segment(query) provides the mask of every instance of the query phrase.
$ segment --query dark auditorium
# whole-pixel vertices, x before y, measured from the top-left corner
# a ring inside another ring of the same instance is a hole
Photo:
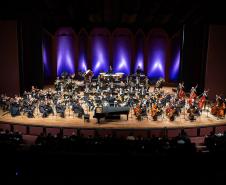
[[[96,184],[100,185],[113,184],[163,184],[188,185],[225,184],[226,180],[226,39],[226,16],[224,3],[219,1],[137,0],[41,0],[25,1],[5,0],[0,2],[0,160],[0,184]]]

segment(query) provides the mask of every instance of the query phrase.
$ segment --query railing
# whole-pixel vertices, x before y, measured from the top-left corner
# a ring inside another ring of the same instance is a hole
[[[176,136],[182,132],[183,131],[185,131],[189,137],[202,137],[208,134],[212,131],[214,133],[223,133],[226,129],[226,123],[221,125],[207,126],[200,126],[188,128],[166,128],[168,127],[162,128],[154,128],[146,129],[148,128],[130,129],[126,129],[109,128],[111,129],[105,128],[83,128],[61,127],[42,126],[32,125],[28,125],[8,123],[0,123],[0,128],[1,128],[6,130],[7,129],[11,131],[18,131],[25,135],[32,135],[36,136],[40,134],[40,133],[44,133],[45,134],[50,133],[54,135],[58,133],[69,136],[73,133],[76,135],[93,136],[97,134],[101,136],[114,134],[119,137],[126,137],[132,132],[134,136],[140,136],[144,138],[146,137],[150,137],[154,135],[158,137],[167,137],[171,138]]]

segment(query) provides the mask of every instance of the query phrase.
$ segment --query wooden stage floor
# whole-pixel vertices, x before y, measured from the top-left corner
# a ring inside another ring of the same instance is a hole
[[[177,116],[175,121],[170,121],[166,116],[158,118],[158,121],[153,121],[151,117],[138,121],[135,116],[131,113],[129,114],[129,118],[127,121],[126,115],[122,115],[120,120],[107,120],[101,119],[100,123],[98,124],[96,119],[93,116],[93,112],[89,112],[90,116],[90,121],[86,122],[82,119],[72,115],[72,111],[66,110],[66,115],[64,119],[59,116],[53,116],[51,115],[47,118],[42,118],[40,114],[35,110],[35,118],[28,118],[24,115],[15,117],[11,117],[10,113],[3,113],[0,109],[0,123],[10,123],[14,124],[27,125],[49,127],[71,128],[94,129],[126,129],[130,130],[131,129],[135,130],[146,129],[157,129],[168,128],[166,129],[175,128],[187,128],[202,127],[226,125],[226,118],[222,119],[218,119],[212,115],[208,112],[204,111],[201,116],[197,118],[197,120],[192,122],[188,120],[187,115],[181,114],[178,118]],[[168,93],[172,93],[172,87],[164,87],[164,92]],[[87,107],[83,107],[86,113],[87,111]],[[149,91],[153,91],[153,87],[151,87]]]
[[[166,129],[175,128],[192,128],[197,127],[218,126],[226,124],[226,119],[218,119],[211,115],[204,112],[201,116],[197,118],[197,120],[192,122],[183,115],[177,117],[175,121],[170,121],[165,117],[160,117],[158,121],[152,121],[151,117],[142,119],[144,120],[138,121],[135,116],[130,114],[128,121],[125,115],[121,116],[121,120],[106,120],[102,119],[100,123],[98,124],[96,119],[93,118],[93,113],[90,113],[90,121],[86,122],[81,118],[76,117],[71,115],[70,117],[62,118],[58,116],[51,116],[51,115],[47,118],[38,117],[32,118],[28,118],[25,116],[12,117],[9,113],[0,116],[0,123],[7,123],[25,125],[39,126],[48,127],[73,128],[92,129],[133,129],[141,130],[146,129],[168,128]]]

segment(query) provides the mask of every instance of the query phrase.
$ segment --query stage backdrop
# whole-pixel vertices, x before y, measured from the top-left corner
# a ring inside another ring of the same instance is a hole
[[[93,71],[95,76],[96,76],[101,72],[105,72],[108,70],[110,62],[110,33],[107,29],[101,28],[95,28],[97,29],[93,29],[90,35],[90,51],[91,55],[92,71]]]
[[[0,21],[0,93],[5,93],[10,96],[21,93],[20,92],[19,83],[19,67],[18,48],[17,27],[17,22],[15,21]]]
[[[198,24],[186,24],[188,25],[184,26],[183,33],[183,39],[181,61],[181,80],[184,81],[186,91],[190,91],[191,87],[194,86],[198,85],[197,89],[198,93],[202,93],[204,89],[205,78],[206,60],[207,50],[208,32],[208,28],[206,25]]]
[[[164,30],[160,29],[152,29],[149,33],[147,39],[147,47],[146,52],[147,58],[147,74],[149,78],[154,79],[165,78],[166,76],[165,71],[166,63],[168,59],[168,52],[169,42],[167,33]]]
[[[92,69],[96,77],[101,72],[106,72],[111,64],[114,72],[122,72],[128,75],[136,72],[137,67],[140,66],[149,78],[154,81],[160,78],[160,77],[165,78],[166,82],[178,82],[180,75],[181,47],[181,39],[180,35],[171,39],[170,39],[168,35],[163,29],[157,28],[151,29],[147,35],[140,29],[133,33],[128,28],[117,28],[111,32],[106,28],[95,28],[88,32],[83,28],[78,32],[78,37],[72,28],[59,28],[56,32],[53,46],[54,54],[52,57],[53,63],[46,59],[49,55],[45,52],[48,50],[48,43],[45,37],[43,42],[45,47],[43,49],[43,61],[45,76],[46,77],[50,76],[48,68],[56,70],[58,76],[65,71],[71,74],[80,72],[84,73],[88,69]]]
[[[56,34],[56,46],[57,64],[57,75],[60,76],[63,72],[67,72],[69,74],[74,74],[75,72],[75,66],[76,46],[75,41],[76,43],[76,37],[74,32],[73,29],[69,28],[62,28],[58,30]]]
[[[224,95],[226,98],[226,45],[226,26],[222,26],[212,25],[209,28],[208,50],[207,55],[206,75],[205,80],[205,89],[209,90],[209,98],[214,99],[216,94],[220,95]]]
[[[139,30],[138,30],[135,36],[135,47],[134,45],[135,51],[135,65],[133,67],[133,73],[135,73],[138,67],[138,66],[145,72],[146,72],[145,70],[146,66],[144,66],[145,63],[144,58],[145,60],[144,56],[144,52],[145,48],[144,49],[145,43],[145,37],[144,33],[141,29]]]
[[[85,29],[81,29],[80,33],[79,34],[79,42],[78,46],[79,44],[78,60],[78,71],[84,72],[89,68],[91,67],[89,66],[88,65],[88,34]]]
[[[131,72],[131,65],[132,61],[133,49],[132,34],[130,30],[125,28],[117,28],[113,33],[113,68],[114,72],[122,72],[126,74],[124,75],[129,75]]]

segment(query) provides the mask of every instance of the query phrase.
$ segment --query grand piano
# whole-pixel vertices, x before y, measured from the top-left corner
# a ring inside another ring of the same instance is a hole
[[[120,118],[121,113],[122,114],[127,115],[127,119],[128,121],[129,110],[130,112],[130,107],[127,106],[123,107],[116,107],[108,106],[105,106],[101,107],[96,107],[94,111],[94,116],[92,117],[96,118],[98,123],[100,123],[100,120],[101,118],[110,119]]]

